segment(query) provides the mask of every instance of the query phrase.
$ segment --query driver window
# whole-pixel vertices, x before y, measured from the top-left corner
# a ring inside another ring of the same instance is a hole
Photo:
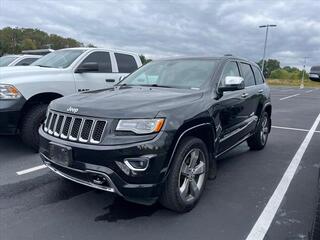
[[[110,55],[108,52],[94,52],[85,58],[81,64],[86,63],[97,63],[99,67],[99,71],[96,72],[103,73],[111,73],[112,71]]]
[[[238,66],[236,62],[228,62],[225,66],[222,74],[221,81],[220,85],[223,86],[225,86],[225,78],[228,76],[240,76],[240,74]]]

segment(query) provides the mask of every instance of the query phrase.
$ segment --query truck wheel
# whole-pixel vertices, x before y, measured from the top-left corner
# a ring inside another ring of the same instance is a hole
[[[159,200],[163,206],[174,211],[182,213],[187,212],[194,208],[199,200],[205,186],[208,175],[209,165],[209,154],[205,143],[201,139],[193,137],[186,137],[179,145],[174,157],[168,177],[165,183]]]
[[[40,104],[34,106],[27,111],[21,123],[20,134],[21,138],[24,143],[32,148],[37,152],[38,152],[39,146],[39,135],[38,130],[40,126],[44,121],[46,116],[46,112],[48,105],[46,104]]]
[[[264,112],[260,120],[257,128],[255,134],[250,137],[247,141],[248,145],[251,150],[260,150],[264,148],[267,142],[268,137],[270,130],[270,118],[267,112]]]

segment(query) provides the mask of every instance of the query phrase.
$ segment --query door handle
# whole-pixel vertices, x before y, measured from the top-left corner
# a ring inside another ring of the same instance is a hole
[[[249,94],[248,93],[244,93],[240,96],[243,98],[249,97],[248,96]]]
[[[115,79],[105,79],[106,82],[115,82]]]
[[[264,91],[265,90],[261,89],[257,92],[259,93],[263,93]]]

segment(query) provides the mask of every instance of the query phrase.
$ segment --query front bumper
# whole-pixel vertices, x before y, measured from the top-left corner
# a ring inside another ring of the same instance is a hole
[[[20,99],[14,100],[0,100],[0,134],[3,135],[9,135],[16,134],[17,132],[20,116],[21,110],[26,100],[25,99],[21,97]]]
[[[167,172],[169,159],[167,155],[170,149],[170,135],[164,132],[151,141],[140,143],[127,145],[107,146],[102,146],[86,144],[68,141],[57,138],[47,134],[40,128],[40,155],[45,165],[58,174],[62,176],[78,183],[102,190],[115,193],[130,201],[145,204],[151,204],[156,201],[160,193]],[[59,163],[51,159],[49,151],[51,143],[59,144],[68,147],[72,147],[72,161],[66,166]],[[136,158],[147,155],[153,155],[149,160],[148,168],[144,171],[134,171],[125,167],[124,160],[130,158]],[[95,176],[106,179],[103,183],[95,181]]]

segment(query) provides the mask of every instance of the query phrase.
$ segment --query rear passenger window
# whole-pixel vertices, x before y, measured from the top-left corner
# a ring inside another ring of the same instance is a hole
[[[111,73],[112,71],[110,55],[108,52],[94,52],[92,53],[84,59],[82,63],[98,63],[99,69],[98,73]]]
[[[131,73],[137,69],[138,67],[136,62],[133,56],[125,54],[117,53],[115,53],[115,57],[117,62],[119,73]]]
[[[224,82],[226,77],[229,76],[240,76],[240,74],[238,66],[236,62],[228,62],[225,66],[224,70],[223,71],[221,81],[221,85],[224,86]]]
[[[253,72],[250,65],[245,63],[240,63],[241,68],[243,76],[245,82],[245,86],[247,87],[255,85],[255,80]]]
[[[16,64],[14,65],[19,66],[25,66],[29,65],[34,62],[34,61],[38,59],[39,58],[27,58],[23,59],[19,62]]]
[[[257,86],[259,84],[263,84],[264,82],[261,72],[257,67],[253,66],[254,75],[255,75],[256,82]]]

